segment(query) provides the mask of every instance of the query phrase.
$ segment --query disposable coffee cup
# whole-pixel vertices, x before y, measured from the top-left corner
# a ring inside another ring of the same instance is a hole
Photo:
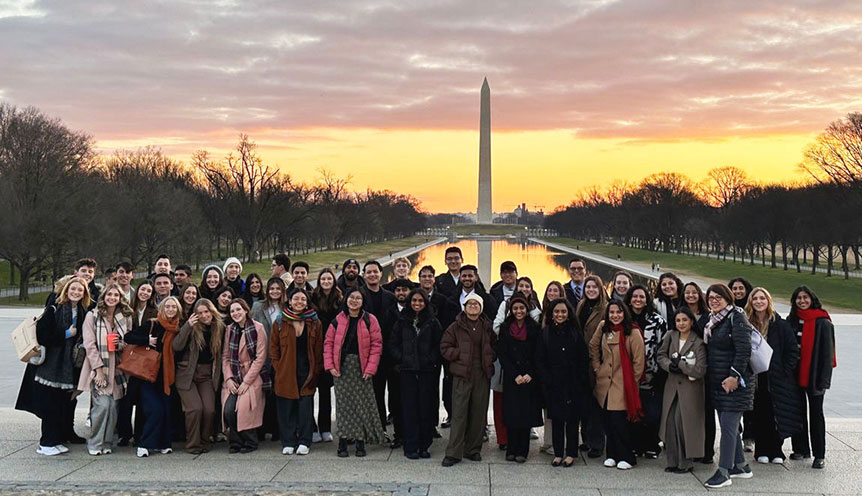
[[[107,334],[107,341],[108,351],[112,351],[110,352],[116,351],[116,346],[119,335],[115,333],[111,333]]]

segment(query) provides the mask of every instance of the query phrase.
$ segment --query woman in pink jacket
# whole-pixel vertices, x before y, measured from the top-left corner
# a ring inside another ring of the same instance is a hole
[[[333,376],[336,396],[336,433],[339,438],[338,457],[347,457],[347,439],[356,439],[356,457],[366,456],[365,443],[380,444],[384,437],[376,405],[372,379],[377,371],[382,351],[382,335],[377,319],[363,309],[363,294],[356,289],[350,289],[345,296],[346,308],[336,316],[326,334],[324,345],[324,367]]]
[[[234,298],[229,305],[230,316],[233,322],[226,331],[222,356],[222,368],[224,379],[222,394],[223,413],[225,425],[229,429],[230,453],[246,453],[256,450],[258,446],[256,429],[262,425],[265,404],[264,389],[271,386],[269,372],[263,368],[267,355],[267,337],[262,324],[252,320],[247,302],[241,298]]]

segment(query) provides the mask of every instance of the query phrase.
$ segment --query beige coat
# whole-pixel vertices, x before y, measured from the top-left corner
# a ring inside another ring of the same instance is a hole
[[[664,390],[662,414],[659,435],[662,440],[666,440],[666,428],[670,409],[674,398],[678,396],[678,408],[683,412],[682,417],[685,445],[685,456],[689,458],[703,457],[705,433],[704,390],[704,378],[707,368],[707,353],[705,343],[695,333],[690,333],[679,355],[684,356],[691,352],[695,353],[695,363],[691,365],[681,360],[678,365],[683,374],[669,373]],[[678,331],[671,331],[662,342],[658,350],[657,361],[660,368],[669,372],[670,356],[679,349],[680,335]],[[694,377],[696,381],[691,381],[688,377]]]
[[[83,364],[77,388],[78,390],[87,392],[91,390],[92,383],[96,375],[95,370],[104,366],[98,343],[98,338],[96,334],[96,308],[87,313],[82,330],[83,345],[86,352],[86,358]],[[125,389],[116,383],[115,379],[117,360],[126,344],[123,339],[124,334],[132,329],[133,322],[132,318],[120,315],[115,321],[113,330],[106,325],[107,332],[113,332],[120,335],[116,352],[109,352],[109,364],[106,373],[107,385],[103,390],[110,391],[116,401],[120,399],[125,395]]]
[[[240,337],[239,350],[240,368],[244,383],[249,384],[249,389],[243,394],[238,397],[236,401],[238,430],[243,431],[256,428],[262,426],[265,401],[262,379],[259,374],[267,358],[268,344],[266,333],[262,325],[258,322],[254,322],[257,332],[256,358],[252,361],[247,349],[245,336]],[[227,385],[233,376],[230,365],[229,342],[230,331],[228,327],[225,332],[222,356],[222,370],[224,377],[224,383],[221,396],[223,406],[231,395]]]
[[[604,333],[600,330],[604,325],[602,320],[589,343],[590,357],[593,371],[595,372],[596,382],[594,394],[600,405],[608,411],[621,411],[626,410],[624,387],[619,346],[619,332]],[[632,363],[634,375],[638,381],[643,374],[645,363],[645,353],[644,342],[640,331],[634,330],[626,339],[626,348]]]

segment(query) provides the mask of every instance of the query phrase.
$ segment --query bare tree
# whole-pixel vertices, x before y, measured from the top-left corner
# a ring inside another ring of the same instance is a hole
[[[19,271],[19,300],[27,300],[30,280],[33,274],[62,254],[68,246],[71,233],[83,229],[89,214],[88,199],[77,191],[79,184],[93,164],[95,156],[92,147],[92,140],[88,135],[70,130],[59,120],[49,118],[31,106],[22,110],[5,104],[0,104],[0,255]]]
[[[859,186],[862,182],[862,113],[850,113],[844,119],[840,119],[831,123],[824,132],[819,135],[814,143],[807,148],[804,153],[804,159],[800,167],[818,181]]]
[[[736,167],[724,167],[714,168],[708,172],[708,178],[700,186],[700,190],[703,196],[710,205],[720,208],[724,208],[737,201],[751,189],[752,185],[744,171]]]

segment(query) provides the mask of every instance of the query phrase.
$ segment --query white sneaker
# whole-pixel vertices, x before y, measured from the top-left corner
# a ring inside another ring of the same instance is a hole
[[[773,464],[782,464],[786,461],[782,458],[780,457],[776,457],[771,460],[772,465]]]
[[[620,470],[628,470],[632,468],[632,465],[625,461],[621,461],[617,463],[616,468]]]
[[[322,441],[322,437],[320,433],[316,432],[313,432],[312,437],[312,443],[319,443]]]
[[[296,450],[297,455],[306,455],[310,452],[308,446],[300,444]]]
[[[331,432],[323,432],[321,436],[323,442],[331,442],[333,441],[333,437]]]
[[[105,455],[113,453],[111,448],[106,448],[102,450],[102,454],[106,454]]]
[[[139,447],[137,449],[136,456],[139,458],[148,457],[149,455],[149,450],[145,448]]]
[[[618,464],[617,463],[614,459],[610,458],[607,458],[604,462],[604,466],[610,468],[614,467]]]
[[[54,447],[62,454],[64,454],[69,452],[69,448],[62,444],[59,445],[55,446]]]
[[[102,455],[102,451],[98,450],[90,449],[88,447],[88,451],[89,455],[94,456],[98,456]]]
[[[295,452],[295,448],[291,447],[284,447],[282,451],[282,454],[285,455],[293,455]]]
[[[168,454],[172,453],[172,448],[166,448],[158,450],[160,454]]]
[[[53,456],[60,455],[62,452],[54,446],[40,446],[36,449],[36,453],[45,456]]]
[[[768,456],[760,456],[756,458],[757,463],[766,464],[770,463],[770,460]]]

